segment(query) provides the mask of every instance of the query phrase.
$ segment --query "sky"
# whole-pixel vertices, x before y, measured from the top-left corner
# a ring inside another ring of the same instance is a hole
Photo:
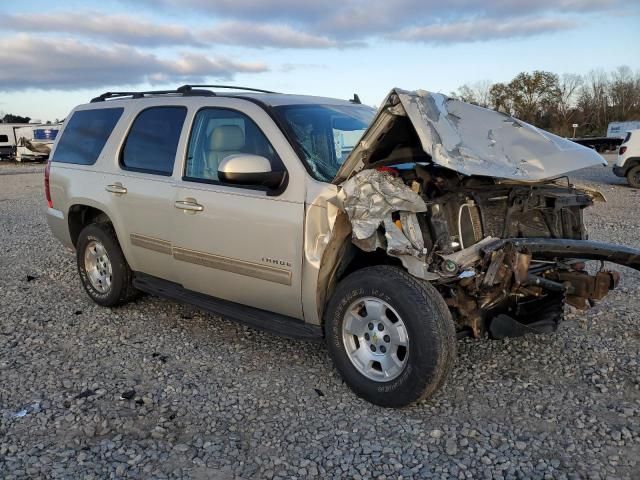
[[[463,84],[482,81],[507,82],[521,71],[546,70],[558,73],[586,73],[595,69],[612,70],[623,64],[640,71],[640,2],[633,0],[305,0],[106,0],[97,2],[66,0],[21,2],[0,2],[0,112],[17,114],[45,121],[65,117],[72,108],[106,91],[166,89],[189,83],[214,83],[246,86],[281,92],[347,98],[357,93],[365,104],[378,105],[391,88],[422,89],[449,94]]]

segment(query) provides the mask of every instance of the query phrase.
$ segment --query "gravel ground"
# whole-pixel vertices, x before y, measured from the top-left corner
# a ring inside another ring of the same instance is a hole
[[[21,171],[42,171],[42,166],[0,166],[0,477],[103,478],[214,478],[640,478],[640,331],[638,327],[640,300],[640,274],[624,268],[622,286],[588,313],[571,312],[556,334],[498,341],[460,340],[457,365],[445,387],[431,400],[403,410],[382,410],[355,397],[334,372],[323,345],[284,340],[169,301],[147,296],[128,306],[111,310],[95,306],[84,294],[76,274],[74,260],[49,233],[42,210],[41,173],[9,174]],[[640,247],[637,210],[640,195],[603,168],[580,172],[575,178],[599,187],[610,201],[590,208],[587,220],[593,238]]]

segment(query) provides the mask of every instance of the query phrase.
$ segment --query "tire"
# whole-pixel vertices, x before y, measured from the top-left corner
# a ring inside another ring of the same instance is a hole
[[[636,188],[640,188],[640,165],[636,165],[630,169],[626,176],[628,182],[631,187]]]
[[[109,223],[93,223],[84,228],[79,235],[76,247],[76,256],[78,272],[85,291],[93,301],[102,306],[109,307],[121,305],[135,299],[140,293],[133,287],[133,274],[126,260],[118,242],[113,226]]]
[[[433,286],[412,276],[398,267],[386,266],[375,266],[358,270],[341,281],[337,286],[327,306],[325,313],[325,333],[329,354],[344,381],[357,395],[370,402],[383,407],[403,407],[432,395],[441,387],[453,366],[456,355],[456,336],[454,324],[449,310],[443,298]],[[383,328],[377,323],[376,318],[382,318]],[[378,317],[380,310],[385,314]],[[406,347],[402,349],[403,339]]]

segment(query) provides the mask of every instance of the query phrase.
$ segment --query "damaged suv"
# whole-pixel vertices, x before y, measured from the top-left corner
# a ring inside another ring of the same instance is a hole
[[[57,239],[75,251],[79,275],[87,294],[101,306],[118,306],[146,292],[171,298],[283,335],[300,339],[325,338],[330,356],[345,381],[358,395],[378,405],[400,407],[429,396],[443,384],[454,363],[458,336],[499,337],[554,330],[562,319],[565,302],[583,310],[618,284],[618,273],[600,268],[595,274],[587,270],[585,260],[605,260],[640,269],[640,250],[587,240],[582,210],[603,198],[600,193],[570,184],[565,172],[605,163],[598,153],[502,114],[430,92],[393,90],[377,112],[355,100],[346,101],[235,88],[234,92],[189,85],[171,91],[106,93],[73,110],[57,140],[44,176],[48,222]]]

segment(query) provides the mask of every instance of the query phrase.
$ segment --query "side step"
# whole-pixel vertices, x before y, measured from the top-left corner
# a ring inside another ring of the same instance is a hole
[[[297,340],[319,341],[324,337],[321,327],[309,324],[294,318],[220,299],[186,289],[179,284],[148,275],[143,273],[135,272],[133,285],[138,289],[153,295],[169,298],[186,304],[193,305],[201,309],[270,333]]]

